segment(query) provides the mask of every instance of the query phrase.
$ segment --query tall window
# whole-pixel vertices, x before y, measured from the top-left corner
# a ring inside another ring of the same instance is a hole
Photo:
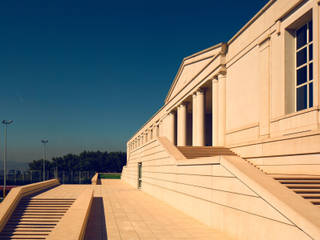
[[[298,111],[312,107],[313,107],[313,42],[312,21],[310,21],[304,25],[296,30],[296,94],[296,111]]]

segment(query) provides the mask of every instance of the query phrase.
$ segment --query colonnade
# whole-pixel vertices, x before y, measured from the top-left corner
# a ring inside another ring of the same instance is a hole
[[[168,132],[167,136],[171,142],[176,144],[178,146],[187,146],[187,105],[192,104],[192,146],[205,146],[209,144],[206,140],[207,131],[211,131],[211,129],[207,128],[206,117],[206,92],[208,88],[200,87],[192,93],[192,101],[188,100],[183,101],[168,114]],[[226,112],[226,76],[225,72],[223,72],[212,79],[212,84],[208,85],[212,87],[212,100],[211,106],[212,122],[210,128],[212,128],[210,145],[215,146],[224,146],[225,142]],[[191,99],[187,95],[185,99]],[[176,115],[177,119],[174,119]]]
[[[226,75],[225,68],[221,68],[218,74],[211,80],[211,84],[207,84],[199,87],[188,95],[165,116],[165,125],[162,121],[164,118],[159,119],[148,127],[132,140],[128,144],[128,150],[131,151],[142,146],[152,140],[156,137],[164,135],[173,143],[178,146],[185,146],[189,145],[196,146],[204,146],[208,145],[208,141],[206,141],[206,136],[210,135],[210,145],[215,146],[225,146],[226,112]],[[212,96],[210,105],[212,106],[211,110],[210,127],[208,127],[208,122],[206,122],[206,99],[206,91],[211,90]],[[192,116],[190,120],[188,117],[188,109],[190,113],[190,109],[192,109]],[[160,134],[160,127],[165,129]],[[191,120],[192,124],[187,122]],[[212,89],[208,89],[209,85]],[[192,129],[189,128],[191,124]]]
[[[160,128],[159,130],[160,125],[160,121],[155,124],[152,125],[148,128],[142,133],[133,140],[128,143],[127,149],[130,151],[142,146],[150,141],[154,139],[160,135]]]

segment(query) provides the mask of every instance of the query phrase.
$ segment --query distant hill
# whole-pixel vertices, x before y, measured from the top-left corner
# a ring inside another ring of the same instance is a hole
[[[7,168],[8,170],[12,169],[19,170],[27,170],[29,169],[28,164],[28,162],[23,162],[11,161],[7,161]],[[3,161],[1,158],[0,163],[0,170],[2,173],[3,169]]]

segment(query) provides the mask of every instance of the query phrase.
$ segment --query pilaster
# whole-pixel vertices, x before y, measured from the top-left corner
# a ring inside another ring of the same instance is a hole
[[[225,144],[225,138],[226,118],[226,76],[225,72],[221,72],[218,76],[218,145],[220,146],[224,146]]]
[[[196,128],[197,124],[197,95],[195,91],[192,96],[192,146],[197,146],[197,126]]]
[[[196,93],[197,97],[196,102],[196,128],[197,136],[195,146],[204,146],[205,144],[205,93],[204,89],[199,89]]]
[[[218,104],[219,100],[218,93],[219,87],[218,83],[218,79],[216,76],[212,81],[212,144],[213,146],[217,146],[218,144],[218,117],[219,119],[218,112]]]

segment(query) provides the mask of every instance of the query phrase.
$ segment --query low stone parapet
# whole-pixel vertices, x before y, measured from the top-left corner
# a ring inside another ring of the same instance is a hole
[[[49,235],[46,240],[59,240],[63,239],[74,240],[79,240],[84,238],[86,228],[88,219],[91,209],[93,197],[93,189],[86,189],[76,200],[65,215],[60,221],[56,227]]]
[[[96,185],[99,183],[99,173],[96,173],[91,179],[91,184]]]

